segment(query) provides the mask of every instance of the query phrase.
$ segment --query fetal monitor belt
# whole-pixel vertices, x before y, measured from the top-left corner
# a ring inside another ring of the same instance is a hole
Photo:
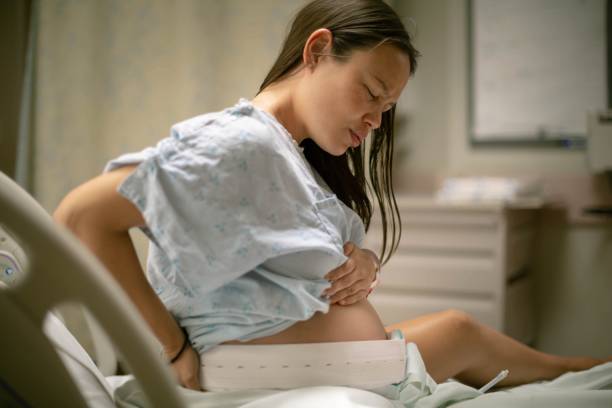
[[[402,381],[406,374],[406,345],[404,339],[385,340],[271,345],[221,345],[201,355],[201,384],[205,390],[211,391],[262,388],[287,389],[310,386],[325,385],[350,386],[366,389],[374,388]]]

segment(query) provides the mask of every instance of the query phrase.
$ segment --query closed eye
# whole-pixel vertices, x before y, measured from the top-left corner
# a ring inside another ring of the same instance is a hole
[[[376,100],[377,98],[378,97],[374,95],[369,88],[370,87],[368,87],[364,85],[365,89],[366,89],[368,94],[369,94],[370,100]]]
[[[369,100],[372,101],[379,99],[379,97],[373,94],[369,87],[368,86],[364,84],[364,88],[365,88],[369,96]],[[383,112],[386,112],[392,109],[395,105],[395,103],[390,104],[386,105],[383,108]]]

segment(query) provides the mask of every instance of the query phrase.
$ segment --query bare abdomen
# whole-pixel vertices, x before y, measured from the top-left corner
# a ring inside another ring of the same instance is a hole
[[[310,320],[298,322],[285,330],[272,336],[264,337],[245,342],[235,341],[229,341],[222,344],[287,344],[349,341],[382,340],[387,339],[385,330],[375,310],[367,300],[363,300],[354,304],[346,306],[331,305],[328,313],[324,314],[318,311]]]

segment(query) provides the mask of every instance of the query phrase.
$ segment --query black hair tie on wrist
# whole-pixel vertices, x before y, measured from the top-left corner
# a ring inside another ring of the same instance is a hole
[[[189,343],[189,338],[187,333],[184,327],[181,327],[181,329],[184,334],[185,338],[180,350],[178,352],[170,361],[170,364],[173,364],[181,355],[186,348]]]

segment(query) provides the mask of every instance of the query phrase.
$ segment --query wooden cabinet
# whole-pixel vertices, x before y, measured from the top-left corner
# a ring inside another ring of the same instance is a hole
[[[537,217],[538,203],[517,203],[510,206],[502,203],[474,204],[442,203],[430,198],[399,196],[397,200],[402,220],[402,237],[398,249],[389,262],[382,267],[381,283],[369,298],[386,325],[426,314],[452,308],[465,311],[481,322],[506,333],[525,343],[532,343],[534,338],[534,314],[532,304],[530,263]],[[379,251],[381,240],[380,219],[374,218],[364,246]]]

